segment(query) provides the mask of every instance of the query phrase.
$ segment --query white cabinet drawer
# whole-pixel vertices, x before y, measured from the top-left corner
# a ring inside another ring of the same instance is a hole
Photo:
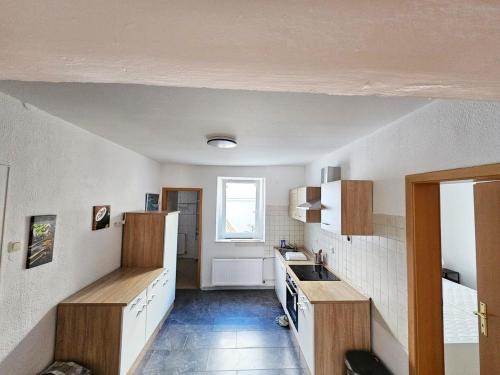
[[[127,373],[144,346],[146,341],[146,312],[147,302],[146,300],[147,294],[145,289],[139,296],[135,298],[133,302],[123,308],[122,329],[120,374],[123,375]]]

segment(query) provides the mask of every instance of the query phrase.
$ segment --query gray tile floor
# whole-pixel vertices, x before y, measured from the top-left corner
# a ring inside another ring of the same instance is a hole
[[[273,318],[284,313],[272,290],[199,291],[193,290],[178,290],[174,308],[137,370],[136,375],[196,374],[203,375],[301,375],[308,374],[299,350],[289,328],[278,327]]]

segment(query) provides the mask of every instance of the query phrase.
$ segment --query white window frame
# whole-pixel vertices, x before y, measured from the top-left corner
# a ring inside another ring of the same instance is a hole
[[[217,198],[216,221],[216,242],[265,242],[265,178],[249,177],[217,177]],[[226,217],[226,199],[225,195],[226,191],[226,184],[229,182],[233,183],[238,182],[247,183],[251,182],[256,184],[256,222],[255,231],[252,233],[227,233],[225,229]]]

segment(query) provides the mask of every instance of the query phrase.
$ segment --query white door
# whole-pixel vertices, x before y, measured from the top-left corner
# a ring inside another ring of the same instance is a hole
[[[336,181],[321,185],[321,203],[323,207],[321,210],[321,228],[331,232],[340,233],[341,229],[341,181]]]
[[[160,276],[147,288],[147,297],[146,332],[146,340],[148,340],[151,336],[159,324],[163,316],[162,317],[163,306],[167,304],[162,295],[162,283],[161,285],[162,277]]]
[[[166,294],[166,301],[167,305],[165,311],[168,310],[175,300],[176,280],[177,256],[177,240],[179,212],[172,212],[167,215],[165,221],[165,238],[164,242],[165,244],[164,267],[167,273],[166,276],[167,281],[166,286],[168,290]]]
[[[133,302],[123,308],[122,328],[120,374],[125,375],[132,365],[146,343],[146,314],[147,302],[146,300],[147,294],[145,289],[140,295],[135,298]]]
[[[298,329],[298,339],[301,350],[311,373],[314,374],[315,368],[315,356],[314,333],[314,305],[310,303],[306,296],[305,296],[299,288],[298,296],[299,300],[298,304],[299,308]]]
[[[285,283],[286,275],[286,269],[284,264],[279,257],[279,255],[276,255],[275,260],[275,289],[278,299],[284,308],[286,308],[286,287]]]

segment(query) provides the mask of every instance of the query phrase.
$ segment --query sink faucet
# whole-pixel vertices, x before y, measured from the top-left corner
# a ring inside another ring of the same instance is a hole
[[[316,253],[315,254],[315,263],[318,264],[323,264],[323,258],[322,249],[321,249]]]

